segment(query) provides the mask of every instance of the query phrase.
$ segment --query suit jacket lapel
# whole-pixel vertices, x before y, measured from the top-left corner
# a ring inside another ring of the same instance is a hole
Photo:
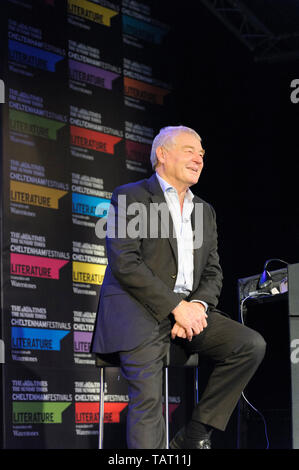
[[[174,234],[174,227],[172,217],[170,213],[162,190],[158,180],[155,173],[148,179],[148,185],[151,196],[150,196],[153,203],[159,204],[164,203],[168,215],[167,220],[163,220],[161,216],[161,212],[158,210],[158,216],[165,229],[166,233],[169,233],[168,239],[170,244],[176,261],[176,265],[178,266],[178,253],[177,242],[176,238]]]

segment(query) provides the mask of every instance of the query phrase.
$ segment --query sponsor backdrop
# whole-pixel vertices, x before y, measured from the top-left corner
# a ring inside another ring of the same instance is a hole
[[[150,175],[149,152],[152,139],[157,130],[168,122],[167,117],[171,115],[173,121],[171,71],[167,64],[170,30],[165,12],[161,12],[156,2],[121,0],[1,0],[2,40],[1,49],[6,100],[2,108],[2,250],[2,307],[1,336],[5,345],[5,363],[2,367],[3,389],[4,448],[98,448],[99,374],[89,350],[99,293],[107,262],[105,243],[96,233],[97,224],[107,213],[111,194],[115,186]],[[126,385],[118,369],[108,369],[105,384],[105,447],[125,448],[125,420],[128,401]],[[180,421],[185,413],[183,396],[186,392],[183,377],[170,384],[170,410],[172,423]],[[177,378],[186,372],[176,371]]]

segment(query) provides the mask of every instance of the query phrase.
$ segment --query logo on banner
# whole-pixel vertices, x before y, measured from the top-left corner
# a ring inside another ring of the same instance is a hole
[[[126,34],[128,34],[143,40],[149,42],[159,45],[162,41],[164,36],[168,33],[168,27],[162,27],[154,25],[150,23],[124,14],[123,16],[122,14],[123,32]]]
[[[19,254],[11,253],[10,257],[11,263],[10,273],[16,275],[28,276],[49,279],[59,279],[59,273],[61,268],[66,265],[69,261],[59,259]]]
[[[103,133],[74,126],[70,126],[70,143],[76,146],[85,148],[99,152],[114,154],[114,147],[117,143],[121,141],[121,138]]]
[[[99,423],[99,406],[100,406],[98,402],[91,402],[87,403],[77,402],[75,405],[75,418],[76,424],[95,424]],[[129,404],[125,402],[104,402],[104,423],[120,423],[120,417],[121,413]],[[169,403],[169,422],[172,423],[172,416],[175,410],[178,408],[179,404]]]
[[[75,262],[73,260],[73,281],[76,282],[101,285],[103,281],[106,268],[106,265],[95,264],[91,263]]]
[[[112,85],[114,80],[120,76],[119,74],[97,67],[73,60],[69,60],[70,79],[78,81],[88,83],[88,84],[107,89],[112,91]]]
[[[21,349],[37,350],[60,351],[60,343],[63,338],[68,335],[69,331],[46,329],[32,328],[12,327],[12,348]]]
[[[143,82],[128,77],[124,77],[124,91],[126,96],[155,104],[162,105],[164,104],[164,96],[170,92],[168,90]]]
[[[148,156],[150,153],[150,145],[138,142],[130,141],[131,140],[126,140],[125,147],[126,145],[126,156],[127,158],[144,164],[148,164],[149,160]]]
[[[75,331],[74,334],[74,352],[79,353],[89,353],[90,351],[90,346],[92,338],[92,333],[88,332]]]
[[[45,207],[53,209],[58,209],[59,207],[58,200],[67,194],[67,191],[60,190],[37,185],[19,182],[12,180],[10,182],[10,200],[13,202],[32,205],[41,207]]]
[[[172,416],[176,409],[178,408],[179,404],[173,403],[169,403],[168,407],[169,415],[169,421],[171,424],[172,420]],[[163,403],[163,414],[165,414],[165,406]]]
[[[103,7],[92,2],[85,0],[68,0],[68,12],[75,15],[99,24],[104,25],[110,27],[111,25],[111,19],[119,13],[109,8]]]
[[[93,403],[95,402],[85,403],[77,402],[75,405],[75,418],[76,424],[90,424],[99,422],[99,402]],[[128,406],[128,403],[124,402],[117,403],[113,402],[113,403],[106,402],[104,405],[104,423],[120,423],[120,415],[123,410]]]
[[[110,202],[106,199],[93,196],[84,195],[76,193],[72,193],[72,209],[73,213],[76,213],[85,215],[89,215],[97,217],[106,217],[108,213]]]
[[[57,140],[57,132],[66,125],[64,123],[41,117],[37,115],[21,112],[23,111],[9,110],[9,119],[10,129],[16,131],[35,136],[45,138],[51,140]]]
[[[62,413],[72,404],[68,402],[29,402],[17,402],[17,401],[13,403],[12,411],[13,409],[13,424],[57,424],[62,423]]]
[[[24,44],[20,42],[12,40],[8,41],[9,56],[9,60],[36,68],[52,72],[56,72],[56,64],[60,61],[64,59],[64,57],[60,55],[38,48]]]

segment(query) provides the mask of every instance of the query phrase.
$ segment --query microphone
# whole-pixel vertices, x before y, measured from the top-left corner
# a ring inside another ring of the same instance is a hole
[[[264,289],[270,286],[273,282],[271,275],[265,268],[264,270],[260,276],[258,283],[258,289]]]
[[[279,293],[278,289],[272,285],[274,282],[270,273],[267,269],[268,264],[269,264],[274,261],[282,263],[286,265],[290,264],[285,261],[280,259],[274,258],[275,259],[270,259],[265,262],[263,271],[260,276],[258,281],[257,288],[259,290],[261,290],[267,292],[272,292],[270,293],[275,294]]]

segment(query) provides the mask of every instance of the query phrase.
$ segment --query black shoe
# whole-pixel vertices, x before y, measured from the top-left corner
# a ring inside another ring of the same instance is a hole
[[[182,428],[175,436],[171,441],[169,445],[170,449],[211,449],[211,442],[209,438],[207,438],[200,440],[191,439],[186,436],[185,432],[185,428]]]

